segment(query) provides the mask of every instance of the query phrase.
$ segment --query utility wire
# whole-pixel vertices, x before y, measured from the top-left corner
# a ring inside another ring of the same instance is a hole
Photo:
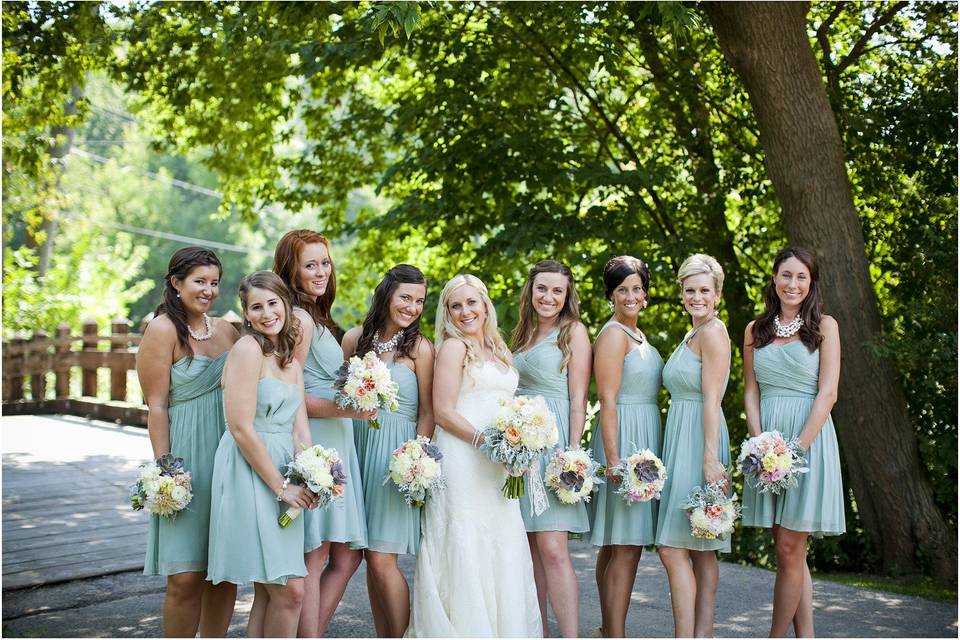
[[[150,178],[159,181],[190,191],[220,200],[223,196],[217,191],[181,180],[165,176],[143,169],[129,165],[121,165],[121,169],[133,171]],[[71,148],[71,155],[77,155],[83,158],[102,164],[107,164],[111,159],[87,151],[78,147]]]

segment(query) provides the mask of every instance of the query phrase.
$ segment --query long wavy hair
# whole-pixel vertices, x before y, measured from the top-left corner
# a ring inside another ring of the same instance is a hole
[[[178,343],[191,359],[194,354],[189,339],[186,310],[172,282],[174,277],[181,281],[186,280],[195,268],[203,266],[214,266],[218,268],[221,278],[223,269],[218,257],[210,250],[199,247],[186,247],[176,251],[170,259],[167,272],[164,277],[164,285],[161,302],[154,311],[154,318],[165,313],[175,327]]]
[[[470,274],[461,274],[448,281],[441,292],[436,317],[436,341],[439,346],[447,338],[460,340],[466,347],[465,368],[480,363],[481,358],[473,342],[464,335],[455,325],[450,315],[447,305],[451,294],[460,287],[468,285],[474,287],[479,293],[487,312],[482,334],[485,347],[490,349],[495,358],[507,366],[512,366],[511,354],[507,345],[498,332],[496,311],[485,285],[479,278]]]
[[[800,339],[811,353],[818,348],[823,339],[820,329],[820,323],[823,316],[821,295],[819,289],[819,271],[813,253],[801,247],[789,247],[780,251],[774,259],[772,275],[764,290],[765,311],[754,321],[752,328],[753,348],[758,349],[770,344],[775,338],[774,317],[781,314],[780,300],[776,292],[776,276],[782,263],[791,257],[797,259],[806,266],[810,274],[810,282],[807,296],[802,303],[799,312],[803,322],[799,330]]]
[[[291,292],[281,278],[276,274],[270,271],[258,271],[245,276],[239,284],[239,295],[244,316],[243,326],[244,334],[252,336],[260,345],[262,352],[265,356],[276,354],[281,367],[285,367],[293,360],[295,347],[299,338],[300,332],[299,323],[293,313],[292,309]],[[272,342],[269,337],[254,329],[246,316],[249,294],[254,289],[260,289],[267,290],[277,295],[283,303],[285,311],[284,323],[279,333]]]
[[[336,273],[328,238],[314,231],[301,229],[287,232],[280,240],[275,249],[272,271],[281,277],[291,292],[293,305],[306,310],[315,323],[330,330],[338,341],[342,340],[343,331],[333,320],[331,311],[336,295]],[[315,299],[300,288],[300,256],[304,246],[316,243],[322,244],[326,247],[331,263],[331,270],[324,294]]]
[[[407,264],[399,264],[387,271],[380,283],[375,288],[371,305],[363,322],[361,334],[357,344],[357,354],[362,356],[373,349],[374,335],[384,328],[389,317],[391,299],[400,284],[423,284],[426,290],[427,281],[423,273],[415,267]],[[395,358],[416,359],[415,349],[419,339],[423,337],[420,327],[421,314],[410,326],[405,329],[402,337],[396,348]]]
[[[561,372],[568,364],[572,353],[570,345],[572,329],[580,319],[579,299],[574,283],[572,272],[566,264],[555,260],[542,260],[530,269],[521,293],[519,311],[519,321],[512,334],[511,346],[514,351],[524,350],[535,337],[538,326],[538,317],[533,302],[533,289],[536,276],[543,273],[555,273],[563,275],[567,280],[567,292],[558,319],[559,334],[557,340],[557,345],[563,356],[560,368]]]

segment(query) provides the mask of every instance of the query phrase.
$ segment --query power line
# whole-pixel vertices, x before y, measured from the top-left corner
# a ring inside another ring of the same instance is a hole
[[[197,193],[220,200],[223,196],[217,191],[181,180],[169,177],[140,168],[129,165],[121,165],[121,169],[133,171],[150,178],[183,189]],[[96,154],[92,153],[78,147],[71,148],[71,154],[102,164],[107,164],[112,159]]]

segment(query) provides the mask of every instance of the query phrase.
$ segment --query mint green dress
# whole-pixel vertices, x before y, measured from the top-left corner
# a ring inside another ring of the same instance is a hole
[[[238,584],[253,582],[265,584],[286,584],[288,579],[307,575],[303,554],[304,519],[302,514],[287,527],[281,528],[276,520],[289,506],[277,501],[274,488],[269,487],[251,467],[240,450],[229,430],[224,435],[217,450],[212,485],[208,579],[214,583],[227,582]],[[294,419],[302,401],[299,384],[285,382],[272,377],[263,377],[258,382],[256,411],[253,426],[264,445],[274,465],[281,471],[293,457],[294,448],[292,435]]]
[[[700,551],[718,550],[724,552],[730,552],[730,537],[724,541],[703,539],[692,536],[687,511],[680,506],[694,487],[703,485],[703,455],[704,450],[703,399],[701,384],[701,361],[687,344],[699,329],[689,331],[675,349],[663,369],[663,382],[671,397],[666,424],[662,459],[668,475],[660,500],[656,545]],[[718,442],[718,460],[724,466],[730,465],[729,437],[726,423],[721,409]],[[724,388],[729,378],[729,362]]]
[[[569,420],[570,406],[568,384],[568,369],[559,369],[564,357],[557,344],[560,328],[556,328],[542,340],[527,351],[514,353],[513,364],[519,375],[519,382],[516,395],[543,396],[547,405],[556,417],[559,433],[559,440],[555,449],[565,450],[569,445]],[[525,489],[520,501],[521,512],[527,532],[550,531],[562,531],[581,533],[589,531],[589,522],[586,505],[583,501],[574,505],[566,505],[559,501],[554,493],[545,486],[548,508],[538,516],[532,512],[530,480],[527,474],[524,478]],[[540,456],[540,476],[544,475],[554,449]]]
[[[384,409],[378,411],[379,429],[370,428],[367,421],[354,420],[354,428],[360,443],[359,451],[367,532],[367,548],[373,552],[416,555],[420,536],[420,509],[408,506],[392,480],[384,484],[392,452],[405,442],[416,437],[416,431],[419,401],[419,391],[416,373],[404,364],[390,362],[388,366],[393,380],[399,387],[397,412]]]
[[[845,516],[838,444],[832,417],[828,415],[826,422],[806,453],[810,472],[799,475],[799,485],[778,496],[767,493],[762,494],[745,483],[743,522],[745,526],[770,528],[775,524],[796,531],[808,532],[816,536],[839,535],[845,532]],[[799,436],[812,407],[818,390],[820,358],[819,350],[811,353],[800,340],[781,345],[771,344],[754,351],[754,370],[760,390],[761,425],[764,431],[779,430],[788,441]]]
[[[353,421],[347,418],[309,418],[312,444],[337,450],[347,474],[347,484],[342,498],[335,501],[325,508],[306,512],[304,553],[312,551],[328,541],[348,544],[351,548],[360,549],[367,547],[367,534],[361,473],[354,438]],[[337,372],[344,360],[342,348],[330,330],[321,325],[315,325],[310,347],[304,367],[305,392],[317,398],[333,401],[335,394],[334,384]]]
[[[225,422],[220,384],[223,368],[228,351],[215,358],[201,355],[182,358],[172,365],[170,375],[168,420],[171,452],[174,456],[183,458],[185,469],[190,472],[193,498],[187,508],[173,520],[151,515],[148,533],[144,575],[168,575],[184,572],[204,571],[207,565],[210,500],[210,486],[214,465],[214,459],[220,439],[225,430]]]
[[[622,329],[634,343],[623,361],[623,370],[617,405],[619,454],[622,460],[638,450],[649,449],[659,456],[661,449],[661,425],[657,397],[661,383],[662,359],[656,349],[646,340],[641,340],[621,324],[610,321],[600,331]],[[647,545],[653,543],[657,524],[657,500],[628,504],[616,493],[617,485],[609,480],[595,493],[591,527],[591,541],[594,546],[617,545]],[[599,428],[590,442],[594,458],[605,466],[607,461]]]

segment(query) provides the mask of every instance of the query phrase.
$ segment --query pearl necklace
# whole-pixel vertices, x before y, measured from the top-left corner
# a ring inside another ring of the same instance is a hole
[[[379,342],[380,335],[378,330],[374,333],[372,349],[378,355],[394,350],[398,345],[404,334],[402,329],[397,331],[391,339],[385,342]]]
[[[196,333],[191,326],[187,323],[188,334],[196,341],[204,341],[210,339],[213,334],[213,328],[209,316],[204,312],[203,317],[205,328],[203,333]]]
[[[786,338],[795,335],[803,324],[803,320],[799,312],[792,321],[786,325],[782,325],[780,321],[779,314],[775,316],[774,320],[775,336]]]

